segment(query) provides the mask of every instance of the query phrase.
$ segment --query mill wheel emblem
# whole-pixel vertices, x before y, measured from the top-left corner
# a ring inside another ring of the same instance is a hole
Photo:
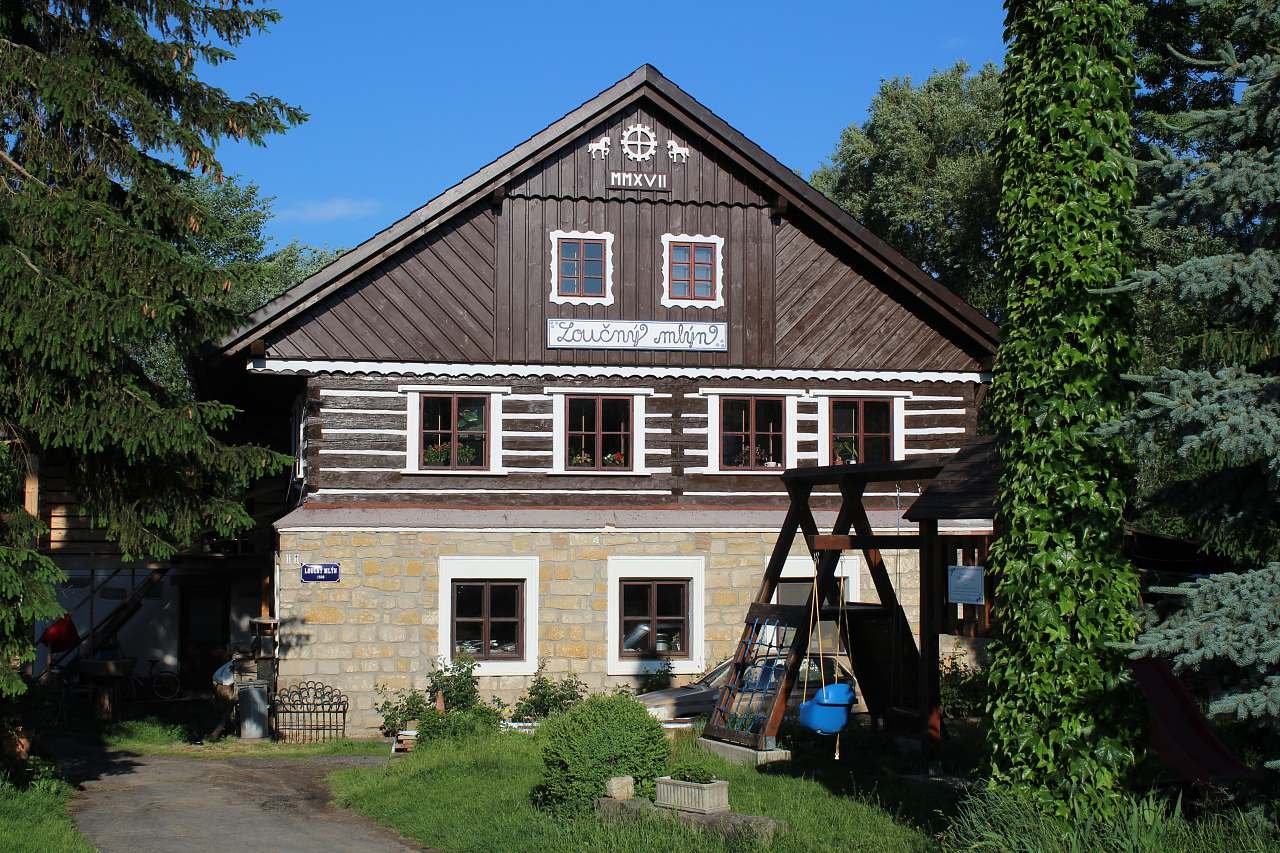
[[[648,127],[642,124],[634,124],[626,128],[621,137],[621,147],[625,156],[632,161],[643,162],[653,157],[657,147],[657,138],[653,131]]]

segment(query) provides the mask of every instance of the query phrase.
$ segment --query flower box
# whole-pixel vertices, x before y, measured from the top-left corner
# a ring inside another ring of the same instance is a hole
[[[728,782],[723,780],[717,780],[707,783],[685,782],[665,776],[656,778],[656,793],[655,802],[657,806],[680,811],[702,814],[715,814],[729,811]]]

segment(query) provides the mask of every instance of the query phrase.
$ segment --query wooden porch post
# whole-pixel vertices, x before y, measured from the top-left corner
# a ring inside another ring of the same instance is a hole
[[[936,760],[940,756],[941,742],[940,666],[938,637],[942,629],[942,619],[945,595],[942,584],[944,571],[942,544],[938,535],[938,521],[930,519],[919,522],[921,540],[920,551],[919,611],[920,615],[920,689],[926,753],[930,760]]]

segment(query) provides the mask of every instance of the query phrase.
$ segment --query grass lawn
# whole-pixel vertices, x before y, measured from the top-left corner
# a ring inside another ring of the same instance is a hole
[[[73,792],[69,785],[54,783],[45,783],[23,790],[0,782],[0,846],[8,853],[48,853],[52,851],[75,853],[94,850],[75,828],[66,807],[66,802]]]
[[[341,770],[331,777],[337,801],[426,845],[446,850],[634,851],[671,850],[728,851],[745,849],[741,843],[731,845],[665,817],[643,822],[603,822],[589,817],[565,823],[546,816],[530,805],[529,792],[541,779],[540,744],[535,738],[516,733],[463,741],[427,743],[387,767]],[[788,822],[790,830],[774,838],[770,850],[913,851],[936,846],[929,834],[894,817],[869,796],[836,794],[823,782],[778,771],[761,772],[715,759],[716,774],[730,782],[730,800],[735,811],[776,817]],[[676,756],[698,749],[692,736],[683,735],[675,743]]]

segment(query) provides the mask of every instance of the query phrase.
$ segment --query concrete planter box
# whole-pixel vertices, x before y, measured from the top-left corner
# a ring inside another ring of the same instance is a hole
[[[656,793],[655,802],[657,806],[674,810],[702,814],[715,814],[729,811],[728,782],[723,780],[716,780],[709,783],[699,783],[682,781],[663,776],[656,779]]]

